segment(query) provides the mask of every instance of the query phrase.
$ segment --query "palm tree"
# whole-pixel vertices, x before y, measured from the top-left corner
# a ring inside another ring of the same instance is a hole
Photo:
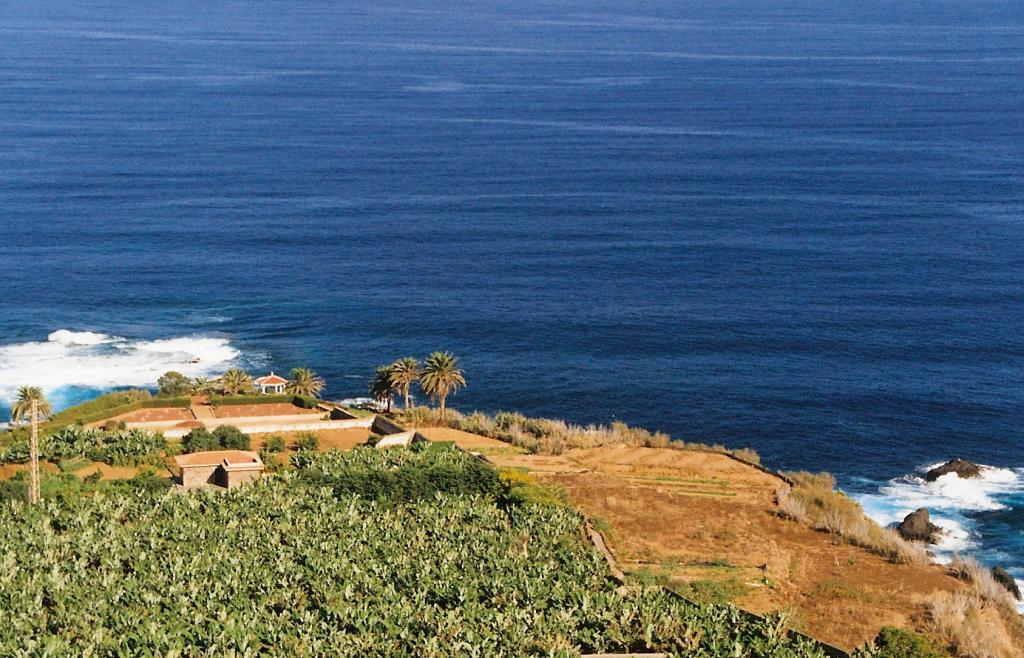
[[[217,383],[209,378],[200,376],[194,379],[192,383],[192,393],[196,395],[202,395],[207,394],[215,390],[217,386]]]
[[[39,475],[38,424],[40,417],[49,417],[52,413],[52,409],[41,388],[33,386],[24,386],[18,389],[17,399],[11,410],[11,418],[14,423],[22,422],[27,415],[30,419],[31,425],[30,454],[30,480],[29,503],[36,503],[40,500]]]
[[[445,423],[445,402],[448,395],[456,392],[467,384],[463,372],[459,367],[457,358],[449,352],[434,352],[427,357],[424,367],[419,377],[420,385],[425,393],[439,402],[440,420]]]
[[[253,383],[251,378],[245,371],[238,368],[232,368],[221,375],[219,382],[222,392],[227,395],[239,395],[246,392],[252,392],[253,388]]]
[[[392,383],[392,372],[393,366],[389,365],[382,365],[377,368],[374,376],[369,385],[369,394],[376,402],[386,402],[386,413],[391,413],[394,387]]]
[[[294,395],[305,396],[316,396],[325,388],[325,381],[308,368],[296,368],[291,371],[291,378],[286,387],[287,392]]]
[[[417,359],[410,357],[404,357],[394,362],[391,366],[391,386],[403,394],[404,400],[404,408],[407,413],[411,407],[411,400],[410,391],[411,385],[419,379],[420,373],[420,365]]]

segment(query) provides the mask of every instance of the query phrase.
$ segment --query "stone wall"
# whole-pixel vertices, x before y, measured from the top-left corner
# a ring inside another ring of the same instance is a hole
[[[250,483],[260,478],[263,472],[256,470],[239,470],[235,471],[226,471],[226,487],[230,489]]]
[[[214,476],[219,466],[213,465],[211,466],[191,466],[181,467],[182,475],[181,476],[182,486],[186,488],[194,488],[202,486],[209,482],[214,482]]]

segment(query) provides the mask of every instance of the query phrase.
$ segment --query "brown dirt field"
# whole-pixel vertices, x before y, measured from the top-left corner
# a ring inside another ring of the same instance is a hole
[[[323,451],[335,448],[343,450],[350,450],[358,445],[366,443],[372,431],[368,428],[353,428],[349,429],[339,429],[319,430],[315,431],[320,440],[319,449]],[[290,448],[299,432],[282,432],[274,433],[251,434],[253,451],[257,451],[262,448],[264,441],[270,436],[281,436]]]
[[[194,416],[189,409],[175,408],[154,408],[152,409],[141,409],[117,416],[110,420],[127,422],[128,423],[155,422],[163,422],[193,420]],[[107,421],[102,421],[97,424],[101,425]]]
[[[17,473],[23,471],[28,472],[31,465],[27,464],[6,464],[0,465],[0,479],[6,480],[11,478]],[[40,461],[40,472],[56,473],[59,472],[59,467],[55,464],[48,462]]]
[[[626,447],[607,447],[572,451],[558,458],[521,457],[499,463],[538,461],[537,478],[562,486],[584,514],[610,524],[610,545],[626,572],[649,569],[677,583],[700,581],[729,582],[738,591],[747,590],[734,601],[743,608],[759,613],[780,610],[791,612],[795,626],[824,641],[850,650],[875,637],[883,625],[914,628],[923,616],[925,598],[937,591],[963,590],[964,585],[938,566],[897,565],[827,534],[775,515],[774,493],[784,482],[727,457],[711,453]],[[587,472],[552,471],[552,460],[588,468]]]
[[[246,405],[228,405],[217,407],[213,411],[216,418],[229,418],[275,416],[289,416],[305,414],[310,415],[319,415],[324,413],[318,409],[307,409],[287,403],[274,403],[270,404]]]
[[[77,476],[83,478],[88,476],[99,470],[101,474],[101,479],[108,480],[133,478],[146,468],[150,468],[160,473],[161,469],[154,467],[129,467],[113,466],[100,462],[90,462],[72,472]],[[17,472],[29,470],[29,464],[9,464],[0,466],[0,479],[6,480],[12,478]],[[59,466],[49,462],[40,462],[40,469],[51,474],[60,472]]]
[[[144,470],[145,468],[124,466],[113,466],[99,462],[94,462],[73,471],[79,477],[84,478],[93,474],[98,470],[101,474],[101,479],[105,480],[126,479],[130,479],[134,477]],[[154,470],[160,475],[162,469],[154,467],[148,467],[149,469]]]
[[[783,480],[719,453],[683,450],[651,449],[625,445],[610,447],[574,450],[563,455],[570,461],[603,473],[668,492],[722,497],[774,506],[777,491],[788,486]]]

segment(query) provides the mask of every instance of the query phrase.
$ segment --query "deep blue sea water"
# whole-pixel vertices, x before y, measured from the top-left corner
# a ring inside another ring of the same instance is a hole
[[[752,446],[774,467],[830,470],[879,517],[898,514],[923,494],[971,534],[964,541],[989,559],[1024,566],[1024,446],[1024,14],[1018,1],[838,2],[823,0],[622,3],[598,0],[333,2],[40,2],[32,0],[0,6],[0,397],[32,379],[63,405],[110,386],[146,384],[165,369],[217,370],[233,359],[254,370],[309,365],[327,378],[333,398],[361,396],[375,364],[445,348],[462,356],[471,386],[452,401],[463,410],[511,408],[583,422],[627,421],[693,440]],[[895,479],[957,454],[1002,468],[987,485],[938,491]]]

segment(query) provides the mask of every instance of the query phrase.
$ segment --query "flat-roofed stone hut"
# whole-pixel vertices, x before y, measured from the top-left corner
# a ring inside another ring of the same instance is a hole
[[[236,450],[198,452],[175,456],[174,459],[180,471],[179,482],[183,488],[196,488],[211,484],[230,489],[253,481],[261,476],[265,466],[256,452]]]

